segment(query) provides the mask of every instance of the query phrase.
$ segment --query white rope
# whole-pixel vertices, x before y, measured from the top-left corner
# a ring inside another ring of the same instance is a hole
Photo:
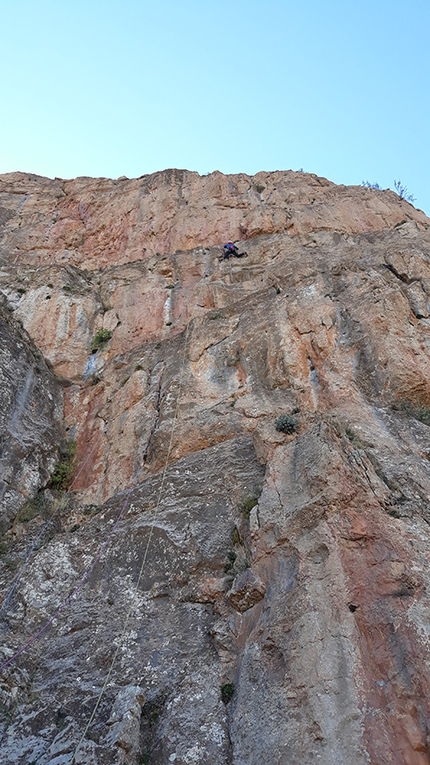
[[[137,594],[147,558],[156,519],[156,513],[159,507],[163,493],[167,470],[171,453],[180,400],[181,396],[183,375],[185,366],[186,352],[188,340],[190,321],[188,321],[186,330],[183,354],[180,372],[179,385],[170,438],[156,504],[153,513],[153,520],[150,527],[147,542],[139,572],[136,584],[134,596]],[[134,609],[135,597],[133,597],[131,604],[124,621],[124,625],[105,680],[98,696],[92,712],[79,741],[73,753],[70,765],[73,765],[77,754],[93,721],[109,682],[116,660],[118,654],[121,648],[131,615]]]

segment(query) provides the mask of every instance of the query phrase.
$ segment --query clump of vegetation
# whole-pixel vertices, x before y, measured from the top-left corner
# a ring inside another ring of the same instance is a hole
[[[277,431],[289,434],[296,432],[298,423],[296,418],[291,415],[283,414],[278,417],[275,423],[275,427]]]
[[[227,555],[228,560],[224,567],[224,571],[225,573],[229,573],[233,570],[234,566],[237,556],[235,552],[233,551],[229,551]]]
[[[44,494],[41,492],[31,499],[26,501],[22,508],[17,512],[16,520],[21,523],[27,523],[38,515],[43,514],[47,508],[47,502]]]
[[[4,561],[4,565],[12,572],[16,571],[19,568],[20,564],[20,560],[17,558],[6,557]]]
[[[265,186],[260,184],[256,184],[254,187],[257,192],[257,193],[261,194],[265,189]]]
[[[231,540],[233,545],[239,545],[242,543],[242,539],[239,531],[237,527],[238,526],[234,526],[231,536]]]
[[[403,516],[402,515],[396,508],[391,508],[388,512],[389,515],[394,518],[399,519]]]
[[[402,401],[392,405],[393,410],[403,412],[408,415],[428,426],[430,426],[430,408],[423,405],[418,404],[408,401]]]
[[[60,459],[55,468],[51,478],[51,482],[52,486],[61,491],[65,491],[67,488],[73,473],[74,467],[74,460],[76,449],[76,441],[70,440],[60,454]]]
[[[407,187],[402,184],[400,180],[394,180],[394,189],[395,191],[401,199],[404,199],[412,204],[416,200],[413,194],[409,193]],[[362,181],[361,185],[366,188],[377,190],[382,190],[382,187],[376,182]]]
[[[66,725],[65,721],[67,717],[67,713],[64,709],[60,708],[57,711],[55,720],[56,726],[58,730],[63,730],[66,726]]]
[[[112,331],[105,329],[99,329],[96,333],[91,343],[90,347],[92,354],[103,348],[112,337],[113,334]]]
[[[376,182],[371,183],[373,182],[365,181],[363,180],[361,184],[363,187],[378,190],[382,190],[380,185]]]
[[[253,494],[246,497],[242,502],[239,508],[240,512],[245,519],[249,519],[251,511],[258,503],[258,497]]]
[[[142,713],[143,721],[148,725],[150,729],[155,727],[157,724],[163,709],[166,698],[164,694],[163,694],[158,697],[151,700],[145,703],[142,709]]]
[[[399,197],[411,203],[415,201],[413,194],[409,193],[407,187],[402,184],[400,180],[394,180],[394,188]]]
[[[234,683],[230,682],[226,682],[221,685],[220,688],[222,702],[226,705],[230,702],[234,694]]]
[[[345,429],[345,434],[351,443],[360,449],[364,449],[364,444],[359,437],[352,429],[348,428]]]

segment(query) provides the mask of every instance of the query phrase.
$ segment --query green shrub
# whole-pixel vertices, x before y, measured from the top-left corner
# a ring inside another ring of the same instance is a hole
[[[166,698],[163,693],[161,695],[144,704],[142,711],[142,716],[146,721],[150,727],[150,728],[154,728],[157,724],[162,713],[164,705]]]
[[[225,565],[224,568],[224,573],[228,573],[232,571],[237,557],[236,553],[233,551],[229,551],[227,555],[228,561]]]
[[[276,430],[287,434],[291,434],[295,432],[297,428],[297,422],[296,418],[290,415],[284,414],[278,417],[275,423]]]
[[[389,515],[394,518],[399,519],[402,517],[400,512],[396,509],[395,508],[391,508],[388,512]]]
[[[226,705],[230,702],[234,694],[234,684],[231,682],[227,682],[220,685],[221,696],[222,702]]]
[[[355,447],[359,449],[363,449],[365,448],[365,444],[355,432],[351,429],[347,427],[346,429],[345,427],[345,434],[348,439]]]
[[[103,348],[112,337],[113,334],[112,331],[105,329],[99,329],[96,333],[92,341],[90,346],[92,353],[94,353]]]
[[[21,523],[27,523],[35,517],[40,514],[41,510],[37,501],[33,500],[28,500],[19,511],[16,517],[16,520]]]
[[[423,405],[417,404],[406,400],[395,404],[392,406],[393,410],[400,411],[410,416],[428,426],[430,426],[430,408]]]
[[[19,568],[20,564],[20,560],[18,558],[14,558],[7,557],[4,561],[4,565],[11,571],[13,572],[17,570]]]
[[[76,449],[76,442],[71,440],[70,440],[60,454],[60,459],[55,468],[51,478],[51,484],[57,489],[61,491],[66,490],[72,476],[74,468],[74,460]]]
[[[240,512],[244,518],[249,519],[251,511],[258,503],[258,498],[253,494],[245,498],[242,502],[239,508]]]
[[[44,517],[50,513],[51,507],[50,495],[46,493],[43,490],[38,492],[35,496],[27,500],[17,513],[15,520],[21,523],[26,523],[30,521],[38,515]]]
[[[265,189],[265,186],[260,184],[256,184],[254,187],[257,192],[257,193],[261,194]]]

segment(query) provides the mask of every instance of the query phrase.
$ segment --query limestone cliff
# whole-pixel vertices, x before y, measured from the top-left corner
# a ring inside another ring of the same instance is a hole
[[[430,765],[429,573],[430,539],[430,219],[392,192],[334,185],[311,174],[284,172],[229,176],[172,170],[136,179],[47,179],[20,173],[0,176],[0,288],[1,502],[1,748],[3,761],[17,765],[126,765],[261,765],[345,765]],[[236,239],[245,257],[220,261],[223,241]]]

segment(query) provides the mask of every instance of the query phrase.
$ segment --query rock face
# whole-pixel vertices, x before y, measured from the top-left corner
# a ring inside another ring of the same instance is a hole
[[[61,428],[62,400],[60,387],[47,367],[42,355],[36,349],[31,340],[5,308],[0,305],[0,530],[4,532],[17,515],[20,508],[27,499],[32,499],[36,491],[46,484],[55,465],[62,433]]]
[[[430,219],[394,194],[358,187],[338,187],[316,176],[291,172],[228,176],[172,170],[135,180],[79,179],[61,182],[18,173],[0,177],[0,288],[5,304],[0,310],[2,547],[1,750],[4,761],[12,764],[177,765],[296,765],[320,761],[321,765],[430,765],[429,574],[430,536]],[[66,439],[78,446],[68,493],[61,493],[51,476]],[[238,239],[241,258],[220,261],[222,243]]]

